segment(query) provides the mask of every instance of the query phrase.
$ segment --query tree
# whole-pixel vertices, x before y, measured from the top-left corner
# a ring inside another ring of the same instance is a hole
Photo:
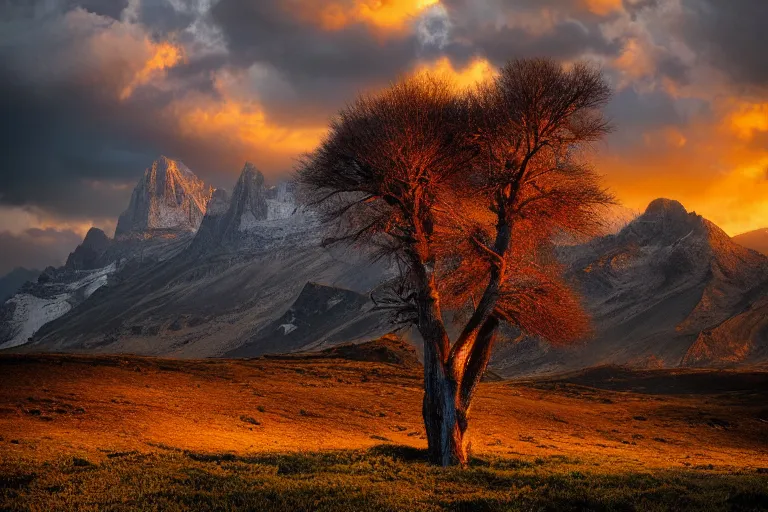
[[[562,343],[586,334],[590,325],[576,295],[562,279],[560,267],[552,251],[556,237],[591,235],[600,227],[600,209],[613,201],[588,163],[589,147],[610,129],[601,112],[611,93],[600,71],[583,62],[566,69],[549,59],[513,60],[492,80],[471,91],[459,91],[445,78],[421,74],[404,80],[379,93],[360,96],[333,119],[328,136],[299,166],[297,176],[307,202],[318,209],[333,231],[327,242],[360,244],[372,249],[373,257],[394,257],[401,275],[386,294],[374,298],[380,308],[391,309],[397,322],[414,325],[424,341],[424,417],[430,462],[443,465],[466,463],[469,453],[467,426],[473,394],[488,365],[500,322],[506,322],[528,336],[539,336]],[[462,329],[453,344],[447,330],[448,310]]]

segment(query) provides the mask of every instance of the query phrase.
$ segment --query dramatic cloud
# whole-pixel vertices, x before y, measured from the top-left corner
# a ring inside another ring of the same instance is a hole
[[[768,17],[768,3],[760,0],[730,0],[726,2],[718,0],[682,0],[684,14],[681,21],[684,33],[692,48],[696,48],[703,60],[728,73],[737,84],[768,87],[768,61],[765,57],[765,28]]]
[[[0,247],[4,247],[0,254],[0,276],[4,275],[19,266],[42,269],[48,266],[58,266],[64,263],[68,255],[82,240],[82,236],[71,231],[61,231],[54,229],[45,230],[34,228],[18,234],[0,231]]]
[[[600,168],[621,199],[638,209],[657,196],[675,197],[733,233],[764,226],[768,213],[766,169],[768,165],[768,62],[763,57],[763,20],[768,18],[768,3],[750,0],[341,0],[322,2],[306,0],[12,0],[0,4],[0,129],[4,147],[0,178],[0,236],[15,241],[2,251],[19,261],[26,247],[42,247],[31,232],[83,233],[91,223],[110,230],[143,169],[161,153],[181,159],[212,185],[230,187],[245,159],[254,161],[272,178],[288,174],[300,153],[311,150],[324,134],[329,117],[361,91],[377,90],[403,74],[427,71],[448,73],[464,86],[489,77],[510,57],[550,56],[567,63],[584,57],[602,64],[616,91],[608,111],[617,128],[605,145],[598,146]]]

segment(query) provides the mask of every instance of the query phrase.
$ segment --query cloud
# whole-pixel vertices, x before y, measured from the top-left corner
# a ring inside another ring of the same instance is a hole
[[[683,12],[680,21],[680,27],[690,47],[695,48],[704,60],[711,65],[727,73],[734,82],[744,85],[768,87],[768,62],[765,58],[765,21],[768,17],[768,2],[752,0],[730,0],[726,2],[715,0],[682,0]]]
[[[0,231],[0,246],[4,248],[0,253],[0,275],[4,275],[16,267],[22,265],[28,268],[35,268],[42,269],[48,266],[61,266],[65,261],[67,256],[82,240],[81,236],[71,231],[61,231],[54,229],[41,229],[33,228],[17,234],[4,231]]]
[[[158,78],[164,71],[177,65],[185,60],[183,49],[169,42],[160,42],[162,43],[152,45],[152,54],[135,74],[128,84],[123,87],[119,95],[119,100],[126,100],[132,95],[136,88],[146,85],[150,80]]]
[[[361,91],[377,90],[402,75],[427,70],[448,73],[464,86],[489,75],[511,57],[549,56],[567,62],[586,57],[602,65],[617,94],[607,110],[617,129],[600,149],[599,167],[622,198],[638,209],[658,195],[677,197],[732,232],[765,224],[764,184],[754,177],[764,171],[768,136],[768,69],[761,45],[768,3],[747,0],[391,0],[256,0],[11,0],[0,4],[0,135],[5,146],[0,173],[0,217],[21,220],[19,211],[36,213],[12,232],[17,238],[26,229],[81,232],[90,222],[108,226],[128,202],[131,188],[146,166],[160,154],[174,155],[215,186],[231,187],[244,160],[253,160],[273,179],[290,171],[298,154],[311,149],[324,134],[329,117]]]

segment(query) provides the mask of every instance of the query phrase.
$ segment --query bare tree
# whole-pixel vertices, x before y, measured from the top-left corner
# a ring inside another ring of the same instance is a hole
[[[582,62],[567,69],[550,60],[510,61],[493,80],[468,93],[460,93],[445,79],[424,75],[403,80],[379,94],[362,96],[339,113],[322,145],[302,162],[297,175],[309,203],[318,208],[335,231],[329,242],[359,243],[373,248],[375,257],[394,257],[401,268],[401,279],[381,303],[394,311],[397,320],[414,324],[423,338],[425,391],[423,409],[430,461],[443,465],[467,462],[469,450],[467,427],[473,393],[488,365],[499,324],[506,321],[527,334],[562,343],[587,333],[589,324],[577,297],[561,279],[561,270],[552,253],[552,239],[560,234],[590,235],[600,227],[600,208],[613,201],[587,162],[589,146],[606,134],[609,128],[600,111],[611,95],[600,71]],[[453,312],[455,321],[461,321],[461,333],[452,344],[447,332],[444,308]]]

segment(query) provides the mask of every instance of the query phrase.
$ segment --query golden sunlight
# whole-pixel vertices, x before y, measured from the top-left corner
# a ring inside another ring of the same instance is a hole
[[[473,86],[478,83],[493,77],[496,73],[496,70],[488,60],[481,58],[474,58],[468,65],[461,69],[456,69],[451,61],[448,57],[443,57],[433,62],[422,64],[414,71],[418,74],[428,72],[441,75],[445,75],[451,78],[459,88],[468,88]]]
[[[768,103],[745,103],[738,106],[730,118],[730,123],[731,127],[740,138],[749,140],[754,136],[755,132],[768,132]]]
[[[621,10],[623,7],[622,0],[585,0],[586,5],[589,10],[594,13],[600,15],[605,15],[615,11]]]
[[[153,46],[151,57],[146,61],[141,69],[136,73],[132,79],[122,90],[119,96],[120,100],[125,100],[132,96],[133,92],[138,88],[146,84],[153,78],[160,75],[164,71],[175,66],[180,63],[184,62],[186,58],[183,50],[180,46],[176,46],[169,42],[162,42]]]
[[[244,159],[252,158],[254,154],[259,155],[261,163],[268,164],[276,160],[287,166],[295,155],[311,150],[318,144],[326,131],[326,127],[281,126],[268,119],[262,107],[258,103],[239,99],[220,88],[221,100],[196,94],[185,97],[171,105],[165,113],[178,124],[179,133],[187,138],[201,140],[219,140]]]
[[[304,18],[309,18],[319,23],[322,28],[331,31],[340,30],[351,24],[358,23],[364,23],[379,29],[399,31],[407,25],[408,21],[413,19],[426,9],[439,3],[439,0],[355,0],[351,6],[345,2],[328,2],[321,6],[311,7],[304,4],[296,6]]]

